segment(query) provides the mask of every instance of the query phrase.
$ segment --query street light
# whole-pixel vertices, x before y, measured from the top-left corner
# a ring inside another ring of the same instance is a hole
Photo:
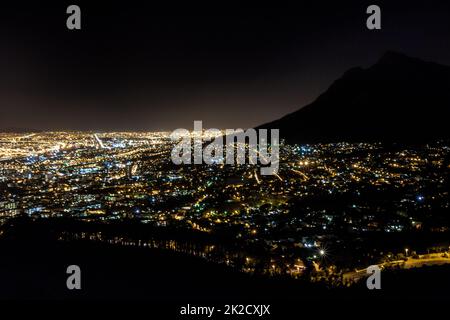
[[[407,248],[405,248],[405,255],[408,256],[408,253],[409,249]]]

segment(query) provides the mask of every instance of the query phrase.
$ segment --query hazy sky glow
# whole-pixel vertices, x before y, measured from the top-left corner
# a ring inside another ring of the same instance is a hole
[[[170,130],[180,127],[191,128],[194,120],[202,120],[206,127],[230,128],[254,126],[280,117],[310,102],[346,70],[354,66],[367,66],[373,63],[387,50],[399,51],[409,55],[450,65],[450,9],[441,5],[413,5],[411,1],[401,1],[394,5],[382,5],[382,31],[370,31],[365,28],[366,8],[370,1],[352,5],[339,3],[331,5],[304,6],[300,4],[290,8],[259,8],[187,7],[165,8],[127,2],[122,5],[105,3],[96,5],[79,2],[82,12],[82,31],[68,31],[65,26],[67,1],[51,7],[40,4],[1,8],[0,20],[0,128],[128,130]]]

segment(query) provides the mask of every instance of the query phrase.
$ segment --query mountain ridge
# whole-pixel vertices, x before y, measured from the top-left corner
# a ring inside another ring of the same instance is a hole
[[[348,70],[310,104],[279,119],[262,125],[256,128],[280,129],[280,136],[288,142],[298,143],[352,141],[408,141],[419,142],[437,138],[449,138],[445,119],[450,103],[450,67],[436,63],[422,60],[389,50],[373,65],[367,68],[355,67]]]

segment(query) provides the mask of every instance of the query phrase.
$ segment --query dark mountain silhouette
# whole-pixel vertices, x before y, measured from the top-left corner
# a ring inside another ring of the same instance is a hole
[[[377,63],[366,69],[358,67],[350,69],[312,103],[278,120],[263,125],[257,128],[280,128],[280,136],[290,142],[302,143],[317,142],[352,141],[393,141],[422,142],[438,138],[449,138],[447,113],[450,107],[450,67],[409,57],[399,53],[387,52]]]

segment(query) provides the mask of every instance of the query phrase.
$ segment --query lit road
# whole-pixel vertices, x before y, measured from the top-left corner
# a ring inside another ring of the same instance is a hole
[[[439,265],[450,264],[450,257],[442,257],[442,253],[437,254],[433,254],[427,255],[427,258],[422,258],[416,259],[409,257],[406,261],[402,260],[397,260],[389,262],[382,263],[377,265],[382,269],[398,266],[404,269],[419,268],[425,266]],[[357,281],[362,278],[367,276],[367,268],[345,273],[343,276],[344,280],[349,281]]]

